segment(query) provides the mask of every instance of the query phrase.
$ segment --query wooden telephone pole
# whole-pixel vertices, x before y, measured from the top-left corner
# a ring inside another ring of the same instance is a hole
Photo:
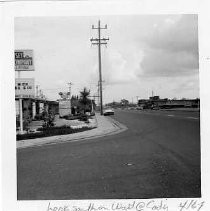
[[[73,83],[69,82],[67,83],[69,87],[68,86],[69,90],[69,96],[70,110],[70,114],[71,112],[71,85],[72,87]]]
[[[106,27],[101,27],[100,23],[100,19],[98,22],[98,26],[96,28],[93,24],[92,27],[92,29],[97,29],[98,31],[98,38],[91,38],[90,40],[93,45],[98,45],[98,52],[99,68],[99,86],[100,90],[99,88],[100,94],[100,112],[102,116],[103,114],[103,104],[102,87],[102,78],[101,61],[101,45],[106,45],[108,40],[110,39],[108,38],[101,38],[101,29],[107,29],[107,25],[104,26]]]
[[[69,97],[71,100],[71,86],[74,84],[70,82],[68,83],[66,84],[68,84],[69,92]]]

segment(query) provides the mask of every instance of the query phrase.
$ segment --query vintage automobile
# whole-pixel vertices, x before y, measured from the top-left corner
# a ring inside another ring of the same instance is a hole
[[[103,114],[105,115],[103,116],[114,115],[114,110],[110,108],[109,109],[105,109]]]

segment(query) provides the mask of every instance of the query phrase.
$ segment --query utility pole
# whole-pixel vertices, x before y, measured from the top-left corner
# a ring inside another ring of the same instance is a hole
[[[69,87],[69,101],[70,105],[69,110],[70,108],[70,115],[71,113],[71,86],[74,84],[70,82],[68,83]]]
[[[43,90],[39,89],[39,95],[41,99],[42,97],[42,91]]]
[[[137,104],[138,104],[138,100],[139,96],[136,96],[137,100]]]
[[[71,100],[71,86],[74,84],[70,82],[68,83],[69,87],[68,86],[69,90],[69,97]]]
[[[100,105],[100,101],[99,103],[100,99],[99,101],[100,93],[100,87],[99,89],[100,85],[99,87],[99,80],[98,82],[97,89],[97,93],[98,97],[97,104]]]
[[[102,87],[102,78],[101,61],[101,45],[107,45],[107,40],[108,42],[109,38],[101,38],[101,29],[107,29],[107,25],[104,26],[106,27],[101,27],[100,23],[100,19],[98,22],[98,27],[96,27],[93,25],[92,24],[92,29],[97,29],[98,31],[98,38],[91,38],[90,40],[93,45],[98,45],[98,52],[99,68],[99,78],[100,94],[100,110],[102,116],[103,114],[103,104]]]
[[[36,95],[37,99],[39,95],[39,89],[38,91],[39,85],[36,85]]]

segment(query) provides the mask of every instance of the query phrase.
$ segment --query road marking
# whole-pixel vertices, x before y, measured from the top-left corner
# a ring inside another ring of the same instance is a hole
[[[174,115],[170,114],[172,115],[166,115],[170,117],[174,117]]]
[[[199,118],[193,117],[188,117],[186,118],[193,119],[197,119]]]
[[[182,116],[171,114],[166,114],[158,112],[144,111],[134,111],[136,110],[132,111],[134,113],[143,114],[147,115],[160,116],[162,115],[166,117],[166,116],[171,117],[177,118],[180,119],[190,119],[199,120],[199,118],[197,117],[188,117]],[[130,110],[123,110],[126,112],[131,112]]]
[[[134,165],[131,163],[125,163],[125,165],[130,166]]]

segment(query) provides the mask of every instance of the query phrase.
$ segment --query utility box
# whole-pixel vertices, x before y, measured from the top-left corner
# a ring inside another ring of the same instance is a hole
[[[59,100],[59,116],[62,117],[69,115],[71,115],[71,103],[70,99],[63,99]]]

